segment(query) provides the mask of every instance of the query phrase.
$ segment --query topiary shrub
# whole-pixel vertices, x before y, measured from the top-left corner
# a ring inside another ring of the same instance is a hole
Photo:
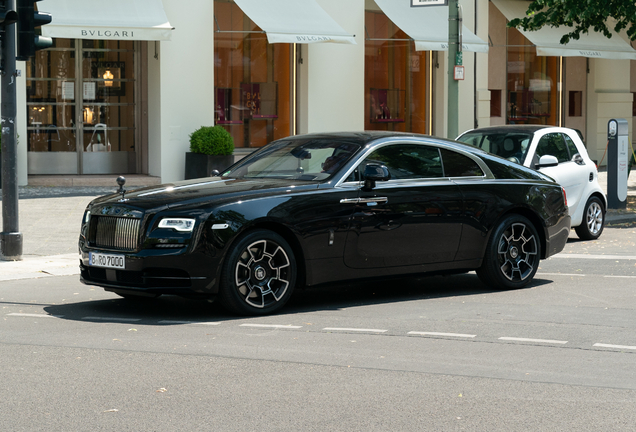
[[[190,148],[191,152],[209,155],[232,155],[234,148],[233,137],[220,125],[215,126],[202,126],[190,135]]]

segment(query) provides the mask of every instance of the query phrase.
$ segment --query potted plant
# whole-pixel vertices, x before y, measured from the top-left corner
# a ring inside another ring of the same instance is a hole
[[[234,163],[234,157],[233,155],[234,145],[232,136],[220,125],[214,126],[202,126],[190,135],[190,152],[186,153],[185,180],[206,177],[214,170],[221,172]]]

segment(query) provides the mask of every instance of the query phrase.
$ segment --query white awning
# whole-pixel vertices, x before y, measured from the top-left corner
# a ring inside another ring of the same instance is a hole
[[[323,43],[327,42],[336,43],[356,44],[354,36],[348,33],[323,9],[313,0],[235,0],[235,2],[247,16],[265,32],[269,43]]]
[[[42,11],[50,13],[52,17],[51,23],[41,27],[43,36],[58,38],[113,40],[144,40],[148,41],[165,40],[170,40],[172,27],[168,21],[161,0],[110,0],[106,1],[90,0],[57,0],[44,2],[38,6]]]
[[[612,38],[608,39],[603,34],[596,32],[591,29],[589,33],[580,35],[580,39],[571,41],[564,46],[559,43],[562,36],[574,29],[570,27],[553,27],[545,26],[537,31],[527,31],[519,30],[527,39],[535,45],[539,56],[573,56],[610,59],[627,59],[636,60],[636,52],[630,45],[611,29]],[[495,5],[509,21],[515,18],[525,18],[530,1],[492,0]]]
[[[414,40],[416,51],[448,51],[449,15],[448,6],[411,7],[411,2],[404,0],[374,0],[377,4],[393,23]],[[463,51],[488,52],[488,44],[462,25],[462,47]]]

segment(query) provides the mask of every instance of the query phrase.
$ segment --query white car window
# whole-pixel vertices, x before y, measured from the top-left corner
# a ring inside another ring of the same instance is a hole
[[[579,152],[573,140],[566,134],[564,134],[565,141],[569,152],[570,159],[571,161],[574,156],[575,155],[579,153]]]
[[[570,159],[563,135],[560,133],[548,133],[541,138],[537,146],[536,155],[537,161],[541,156],[548,155],[555,156],[560,163],[569,161]]]

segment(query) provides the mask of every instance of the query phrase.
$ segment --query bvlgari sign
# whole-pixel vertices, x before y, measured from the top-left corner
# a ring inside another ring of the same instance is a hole
[[[134,39],[134,32],[131,30],[103,30],[85,29],[81,29],[81,38],[105,39],[109,38],[118,39]]]
[[[410,0],[411,2],[411,7],[430,6],[447,6],[448,4],[448,0]]]

